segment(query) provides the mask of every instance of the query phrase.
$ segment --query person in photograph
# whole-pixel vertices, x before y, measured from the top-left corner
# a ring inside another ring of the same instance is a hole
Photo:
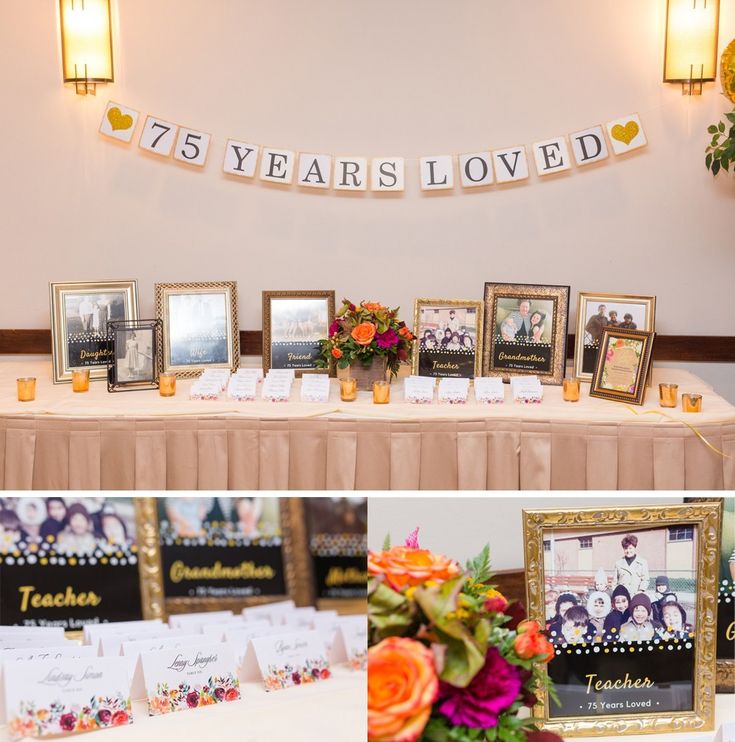
[[[87,296],[82,296],[78,309],[78,313],[82,324],[82,331],[87,332],[91,331],[94,309],[93,304]]]
[[[107,544],[117,546],[124,546],[130,543],[125,524],[121,518],[116,514],[111,512],[103,512],[100,517],[100,525],[103,538]]]
[[[452,331],[447,328],[444,332],[441,342],[441,350],[445,350],[451,341],[452,339]]]
[[[573,644],[583,643],[592,641],[595,634],[594,626],[590,622],[590,618],[586,609],[580,605],[573,605],[564,614],[561,629],[561,637],[562,643]]]
[[[204,521],[211,526],[215,524],[222,524],[231,527],[233,523],[237,521],[237,515],[235,511],[235,504],[232,497],[213,497],[211,500],[211,506],[205,516]]]
[[[459,333],[455,332],[451,334],[450,342],[446,345],[445,349],[449,351],[458,351],[462,349]]]
[[[624,313],[624,321],[618,325],[621,328],[626,329],[630,329],[634,330],[637,329],[637,324],[633,320],[633,316],[629,313]]]
[[[40,535],[40,529],[45,519],[46,513],[46,508],[42,498],[31,497],[19,499],[16,506],[16,511],[21,522],[22,528],[27,538],[35,541],[39,539]]]
[[[7,509],[2,509],[0,512],[0,553],[5,553],[14,548],[16,543],[22,540],[23,534],[20,520],[18,516],[14,511]]]
[[[606,315],[606,305],[603,304],[598,306],[598,313],[590,318],[585,325],[585,331],[591,336],[591,344],[595,345],[599,345],[603,332],[604,327],[608,325],[609,321]]]
[[[80,503],[74,503],[67,509],[67,526],[58,534],[56,548],[60,553],[75,554],[88,554],[94,552],[96,545],[96,540],[94,534],[94,525],[91,517],[86,507]]]
[[[462,349],[468,352],[472,352],[474,349],[474,344],[471,336],[467,333],[462,336],[461,343]]]
[[[644,593],[638,593],[631,598],[630,603],[630,607],[631,617],[620,627],[620,641],[627,642],[647,641],[653,639],[660,625],[652,620],[652,611],[650,598]]]
[[[61,497],[50,497],[46,499],[46,506],[47,516],[41,525],[39,534],[42,540],[47,540],[50,535],[55,540],[61,530],[63,530],[67,523],[67,510],[65,502]]]
[[[460,328],[460,324],[459,320],[456,315],[456,311],[452,308],[449,312],[449,317],[444,328],[449,330],[453,333],[458,333]]]
[[[614,584],[626,586],[631,596],[647,590],[649,582],[649,573],[647,560],[637,554],[638,538],[633,534],[627,534],[622,540],[623,555],[615,564],[615,573]]]
[[[101,301],[99,301],[94,303],[93,308],[93,313],[92,328],[95,333],[102,334],[106,334],[108,315],[108,305]]]
[[[653,602],[652,601],[653,619],[661,622],[662,611],[664,600],[664,595],[669,592],[669,581],[668,577],[664,575],[656,576],[655,583],[655,592],[658,599]]]
[[[675,600],[664,605],[658,635],[664,639],[683,639],[690,638],[694,628],[688,623],[685,609]]]
[[[629,620],[630,616],[629,603],[630,605],[630,594],[625,586],[619,585],[613,589],[612,598],[612,609],[605,619],[603,624],[604,634],[605,638],[609,638],[615,640],[618,638],[620,631],[622,625]]]
[[[204,535],[204,530],[203,526],[206,516],[212,505],[211,498],[183,497],[166,498],[165,510],[167,519],[175,535],[181,537],[192,537]]]
[[[262,498],[256,497],[244,497],[235,499],[235,511],[237,515],[236,529],[243,537],[251,539],[258,538],[262,535],[259,527],[259,523],[262,512]]]
[[[134,378],[136,374],[140,361],[139,356],[139,344],[136,332],[132,332],[126,343],[126,348],[125,363],[129,378]]]
[[[735,583],[735,548],[729,558],[728,563],[731,579]]]
[[[578,599],[573,593],[567,592],[563,592],[557,598],[555,604],[555,612],[553,617],[546,623],[546,630],[550,637],[560,637],[562,625],[566,611],[573,606],[578,605]]]
[[[531,334],[530,341],[536,343],[541,343],[545,327],[544,323],[546,315],[536,310],[531,315],[530,322],[531,320],[530,336]]]
[[[595,629],[594,639],[600,641],[605,634],[604,624],[607,617],[610,614],[612,605],[610,597],[606,592],[596,591],[592,591],[589,596],[587,602],[587,611],[589,615],[589,622]]]
[[[426,341],[425,349],[431,351],[438,349],[438,342],[436,337],[434,334],[430,334]]]
[[[607,574],[602,566],[597,571],[594,579],[595,591],[605,593],[610,599],[612,596],[611,590],[609,587]]]
[[[608,326],[615,327],[619,326],[620,323],[618,319],[618,313],[614,310],[610,310],[609,315]]]
[[[510,341],[525,340],[531,336],[531,325],[530,321],[531,303],[530,299],[522,299],[519,303],[517,310],[509,313],[501,323],[500,332],[502,340]]]

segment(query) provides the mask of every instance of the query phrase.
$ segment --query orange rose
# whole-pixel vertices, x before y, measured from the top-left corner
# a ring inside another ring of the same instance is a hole
[[[363,322],[354,327],[351,333],[352,338],[360,345],[366,346],[371,343],[376,333],[376,326],[369,322]]]
[[[415,338],[414,337],[410,330],[406,327],[403,327],[399,329],[399,335],[400,335],[408,340],[412,340]]]
[[[430,550],[409,548],[404,546],[396,546],[386,551],[368,553],[368,568],[371,575],[384,574],[393,588],[399,591],[405,587],[423,584],[430,580],[436,583],[443,582],[459,574],[459,566],[447,557],[442,555],[435,555]]]
[[[422,644],[412,639],[391,636],[368,650],[368,742],[414,742],[421,734],[430,716],[432,706],[438,695],[438,683],[432,652]]]
[[[362,303],[362,307],[368,311],[376,313],[385,307],[379,303]]]
[[[553,646],[539,630],[539,624],[535,621],[522,621],[517,628],[517,635],[514,641],[514,647],[519,657],[523,659],[532,659],[536,657],[540,657],[539,661],[546,663],[553,659],[554,653]]]
[[[342,357],[343,353],[339,348],[335,347],[331,349],[331,354],[334,358],[338,359]]]

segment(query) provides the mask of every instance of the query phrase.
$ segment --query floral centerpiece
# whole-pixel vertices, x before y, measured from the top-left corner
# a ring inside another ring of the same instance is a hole
[[[358,363],[365,367],[370,367],[376,357],[382,359],[392,375],[396,375],[401,362],[410,361],[415,337],[403,321],[398,320],[398,308],[391,309],[378,303],[363,302],[357,305],[344,298],[342,306],[336,314],[336,318],[329,328],[329,338],[320,341],[321,355],[317,362],[320,367],[325,368],[333,361],[340,368],[346,368],[352,364]]]
[[[528,620],[520,602],[510,603],[488,583],[491,578],[488,546],[462,570],[456,562],[419,547],[416,529],[403,546],[392,547],[386,542],[382,551],[368,553],[370,647],[368,653],[368,734],[370,742],[525,742],[562,742],[555,733],[537,731],[532,718],[519,712],[536,704],[536,692],[546,686],[554,696],[540,665],[552,659],[554,651],[537,622]]]

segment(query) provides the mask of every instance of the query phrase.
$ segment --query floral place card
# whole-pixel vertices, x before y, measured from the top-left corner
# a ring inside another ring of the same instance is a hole
[[[286,600],[272,602],[261,605],[249,607],[242,609],[242,615],[246,621],[261,619],[267,619],[273,624],[280,624],[280,618],[274,620],[275,617],[285,612],[289,612],[295,609],[295,604],[293,600]]]
[[[293,686],[311,683],[331,677],[331,673],[324,643],[316,630],[277,634],[251,639],[243,664],[242,673],[243,678],[249,680],[260,676],[263,680],[267,691],[277,690]]]
[[[510,381],[511,391],[515,402],[528,403],[540,403],[543,398],[543,390],[538,376],[524,376],[522,377],[511,377]]]
[[[466,403],[469,390],[469,378],[446,377],[439,380],[438,399],[441,403],[462,404]]]
[[[496,404],[504,402],[505,392],[502,377],[475,377],[474,382],[474,392],[476,401],[480,403],[485,403]]]
[[[302,402],[328,402],[330,393],[330,377],[326,374],[318,374],[303,374],[301,381],[300,397]]]
[[[158,715],[226,702],[240,700],[240,689],[232,650],[223,644],[202,642],[196,645],[141,654],[142,668],[150,715]]]
[[[348,663],[353,670],[367,670],[367,616],[349,616],[340,618],[339,623],[338,639],[343,645]]]
[[[226,621],[235,616],[231,610],[217,611],[173,614],[169,618],[169,625],[172,629],[191,628],[193,624],[202,625],[206,623],[210,623]],[[200,631],[197,627],[194,631]]]
[[[164,625],[161,619],[152,619],[150,620],[126,621],[102,623],[93,623],[85,624],[83,631],[83,640],[85,644],[98,645],[102,634],[119,633],[129,633],[150,631],[157,627],[159,628]],[[60,629],[62,637],[64,629]]]
[[[253,375],[244,375],[239,374],[233,375],[228,387],[228,398],[238,401],[254,401],[257,397],[257,389],[258,379]]]
[[[274,627],[270,623],[257,621],[246,624],[246,628],[239,628],[227,631],[225,635],[224,640],[234,653],[236,666],[241,669],[251,639],[263,637],[271,635],[280,634],[284,631],[282,627]]]
[[[158,627],[151,627],[137,631],[104,634],[99,640],[98,647],[98,653],[102,656],[116,656],[120,655],[123,642],[131,642],[137,640],[142,640],[164,638],[185,632],[181,630],[171,630],[167,625],[163,624]]]
[[[404,398],[406,402],[428,404],[433,402],[435,378],[426,376],[414,376],[407,377],[404,381]]]
[[[5,700],[10,740],[17,740],[26,736],[43,737],[131,724],[133,720],[128,678],[122,658],[67,658],[18,663],[13,669],[13,683],[5,683]]]
[[[251,376],[255,378],[257,382],[261,382],[264,377],[263,373],[262,368],[246,368],[240,367],[237,371],[237,376],[244,376],[246,377]]]
[[[269,373],[262,385],[262,399],[277,402],[289,402],[293,381],[287,378],[281,377],[272,377]]]

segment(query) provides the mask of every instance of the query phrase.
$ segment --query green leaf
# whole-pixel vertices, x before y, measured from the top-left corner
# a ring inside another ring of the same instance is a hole
[[[709,125],[707,131],[711,134],[715,134],[718,130],[717,126],[715,125]]]
[[[383,551],[387,551],[391,548],[391,544],[390,533],[386,534],[383,541],[382,549]]]
[[[711,154],[707,154],[705,161],[706,167],[708,169],[710,169],[712,162],[712,154],[710,153]]]
[[[725,114],[725,118],[729,121],[735,124],[735,111],[733,111],[733,112]]]
[[[717,128],[719,132],[724,133],[725,129],[725,126],[724,122],[720,121]]]
[[[473,580],[477,582],[484,583],[488,581],[492,575],[490,568],[489,544],[486,544],[480,553],[473,559],[467,561],[466,568]]]
[[[409,629],[414,623],[416,619],[416,606],[403,595],[393,590],[383,583],[375,580],[368,590],[371,590],[368,601],[368,614],[371,627],[375,630],[376,638],[380,640],[389,636],[402,636],[407,634]]]
[[[727,171],[729,167],[730,163],[730,161],[727,156],[723,155],[720,160],[721,166],[723,170]]]
[[[712,172],[713,176],[717,175],[719,171],[721,166],[719,161],[715,161],[712,166]]]
[[[713,147],[717,145],[719,138],[719,134],[715,134],[717,135],[713,136],[711,141],[710,146],[714,146]]]

